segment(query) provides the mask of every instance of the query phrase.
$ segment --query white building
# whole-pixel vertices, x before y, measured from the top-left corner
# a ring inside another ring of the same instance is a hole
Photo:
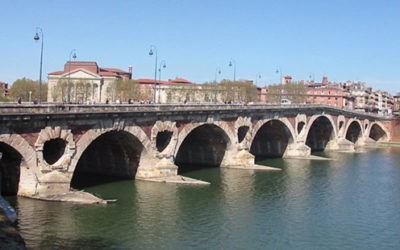
[[[108,85],[117,79],[131,79],[132,75],[132,68],[129,66],[129,72],[115,68],[102,68],[98,66],[96,62],[90,61],[67,61],[64,66],[64,70],[53,72],[48,74],[48,102],[67,102],[68,100],[73,103],[84,103],[88,101],[94,103],[105,102],[107,94],[106,92]]]

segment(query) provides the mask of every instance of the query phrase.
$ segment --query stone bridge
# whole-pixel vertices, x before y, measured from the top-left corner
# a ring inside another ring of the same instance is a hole
[[[0,140],[2,187],[2,194],[15,194],[32,197],[67,192],[81,176],[111,176],[130,179],[148,179],[173,176],[183,173],[187,165],[229,167],[238,166],[244,168],[251,167],[260,159],[272,157],[307,158],[314,151],[332,150],[339,151],[353,151],[358,147],[374,146],[377,141],[391,141],[392,119],[322,105],[292,105],[282,106],[260,105],[216,105],[39,105],[29,106],[7,105],[0,106],[1,113]]]

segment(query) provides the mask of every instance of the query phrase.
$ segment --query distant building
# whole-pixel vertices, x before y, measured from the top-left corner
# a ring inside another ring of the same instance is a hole
[[[332,83],[328,81],[328,77],[325,75],[320,83],[312,81],[304,82],[307,87],[307,98],[306,103],[313,104],[321,104],[339,107],[342,108],[346,106],[345,96],[345,92],[341,85],[336,83]]]
[[[394,96],[393,97],[393,113],[397,114],[398,116],[400,112],[400,92],[399,92]]]
[[[4,90],[1,92],[4,97],[8,96],[9,92],[8,91],[8,83],[2,82],[0,80],[0,89]]]
[[[178,98],[180,98],[179,96],[171,96],[172,91],[168,91],[174,88],[181,88],[182,86],[194,84],[192,82],[183,78],[180,78],[170,79],[167,81],[158,80],[143,78],[139,78],[141,79],[135,79],[135,81],[139,83],[141,86],[141,90],[149,92],[153,98],[156,103],[178,102]],[[155,94],[154,96],[154,92],[155,90]]]
[[[129,72],[115,68],[100,68],[95,61],[67,61],[62,71],[53,72],[48,74],[48,102],[61,102],[66,100],[67,92],[65,87],[67,83],[70,83],[70,101],[75,103],[88,101],[95,102],[105,102],[107,94],[106,92],[109,84],[118,79],[131,79],[132,75],[132,67],[129,67]],[[78,91],[78,83],[84,86],[84,91]]]

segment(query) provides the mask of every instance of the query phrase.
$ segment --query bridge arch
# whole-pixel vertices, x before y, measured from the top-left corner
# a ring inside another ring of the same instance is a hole
[[[278,119],[272,119],[260,120],[254,127],[253,134],[251,142],[250,153],[256,156],[256,161],[263,158],[274,157],[282,157],[288,145],[294,142],[295,137],[295,133],[293,128],[291,124],[287,118],[280,118]]]
[[[364,130],[361,121],[357,120],[359,119],[352,118],[348,120],[345,130],[345,139],[354,143],[356,143],[358,139],[364,135]]]
[[[36,154],[34,150],[24,138],[16,134],[0,134],[0,151],[2,154],[0,161],[0,167],[2,174],[2,183],[7,186],[2,188],[2,193],[10,195],[34,195],[36,192],[36,187],[38,183],[38,171],[36,159]]]
[[[378,122],[373,122],[369,124],[368,129],[368,133],[367,133],[370,138],[376,141],[389,141],[391,137],[390,138],[390,133],[387,129],[382,123]]]
[[[235,139],[234,133],[226,122],[216,122],[212,123],[199,123],[187,124],[178,135],[178,139],[174,156],[176,165],[178,166],[178,173],[186,172],[188,168],[195,167],[213,167],[220,166],[223,161],[227,151],[232,150]]]
[[[330,140],[331,140],[337,137],[337,130],[334,122],[331,116],[327,115],[313,115],[308,122],[307,127],[306,145],[310,147],[312,151],[323,151]]]
[[[148,158],[151,150],[151,143],[147,136],[141,128],[137,126],[127,126],[122,128],[93,129],[86,132],[77,143],[77,152],[72,161],[69,171],[71,174],[71,186],[80,186],[80,178],[84,179],[87,174],[95,176],[104,176],[128,179],[134,179],[138,169],[142,160]]]

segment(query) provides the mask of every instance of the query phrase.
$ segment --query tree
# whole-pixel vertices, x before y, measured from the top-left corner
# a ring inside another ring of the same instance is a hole
[[[34,81],[30,79],[26,78],[21,78],[23,79],[17,79],[12,85],[9,91],[11,99],[16,100],[20,98],[24,101],[29,101],[29,97],[31,92],[31,100],[35,100],[38,99],[38,85],[39,85],[38,81]],[[46,102],[47,100],[47,83],[42,83],[42,87],[41,92],[42,102]]]
[[[293,103],[303,103],[306,101],[307,97],[307,88],[304,84],[304,83],[290,82],[292,83],[288,83],[280,85],[272,85],[268,86],[267,99],[268,102],[273,103],[279,103],[280,98],[281,99],[287,99],[291,101]]]
[[[117,99],[119,99],[122,101],[127,101],[130,99],[136,100],[140,100],[144,98],[148,98],[149,93],[148,93],[147,89],[142,89],[138,83],[138,82],[134,80],[124,79],[118,79],[109,84],[109,85],[106,90],[107,93],[107,97],[111,99],[113,101]]]
[[[221,93],[222,101],[227,102],[248,102],[257,101],[257,87],[250,81],[236,81],[222,80],[219,87],[219,92]]]
[[[66,102],[67,98],[67,81],[65,80],[59,80],[56,85],[52,88],[51,93],[54,102]]]

